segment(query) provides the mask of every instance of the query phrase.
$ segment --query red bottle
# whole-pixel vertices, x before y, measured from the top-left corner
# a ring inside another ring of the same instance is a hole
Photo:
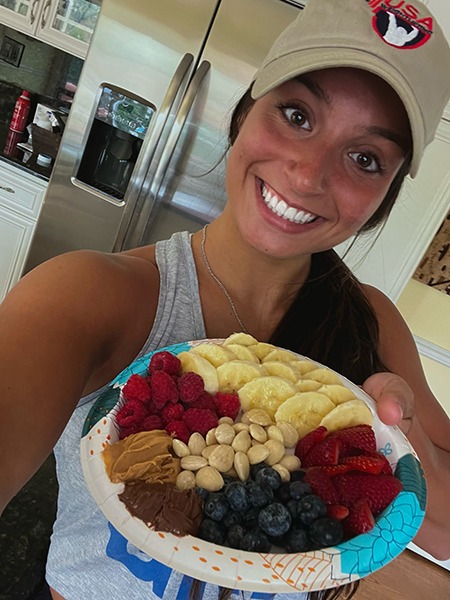
[[[27,90],[23,90],[21,96],[17,100],[15,105],[13,114],[10,125],[10,129],[15,132],[23,132],[25,129],[30,108],[31,105],[30,94]]]

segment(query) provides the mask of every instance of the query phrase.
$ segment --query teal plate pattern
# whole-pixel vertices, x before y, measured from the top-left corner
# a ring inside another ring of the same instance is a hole
[[[156,560],[189,576],[230,588],[259,592],[282,593],[321,590],[340,586],[364,577],[385,566],[403,551],[419,530],[425,514],[426,496],[426,484],[421,466],[415,452],[402,432],[396,427],[387,427],[377,418],[375,402],[357,386],[340,375],[341,381],[359,398],[366,402],[374,415],[374,427],[379,451],[387,457],[395,474],[403,483],[403,490],[387,508],[377,517],[375,526],[371,531],[331,548],[297,554],[275,553],[252,553],[215,545],[191,536],[177,537],[171,534],[151,530],[141,521],[131,516],[117,497],[124,485],[111,483],[106,474],[101,454],[106,445],[115,442],[120,436],[114,419],[124,401],[120,390],[132,374],[145,374],[153,352],[139,358],[123,371],[97,399],[86,418],[81,439],[81,461],[87,485],[96,502],[110,522],[127,540]],[[207,340],[177,344],[161,349],[177,354]],[[218,344],[222,340],[210,340]]]

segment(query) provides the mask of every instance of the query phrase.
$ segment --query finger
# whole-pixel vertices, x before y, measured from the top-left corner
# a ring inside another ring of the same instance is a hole
[[[411,426],[412,417],[414,412],[414,398],[412,390],[404,380],[396,375],[391,373],[378,373],[367,379],[362,388],[377,402],[377,411],[380,419],[387,425],[399,425],[404,432],[408,432]]]

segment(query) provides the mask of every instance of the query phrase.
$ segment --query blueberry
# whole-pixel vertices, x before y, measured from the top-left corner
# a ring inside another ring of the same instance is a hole
[[[219,523],[208,518],[204,518],[200,524],[197,534],[198,537],[214,544],[223,545],[225,541],[226,533],[225,528]]]
[[[291,477],[290,480],[291,482],[296,481],[302,481],[304,478],[306,474],[306,472],[302,470],[298,470],[300,471],[295,471],[291,473]]]
[[[250,475],[251,479],[255,480],[256,478],[257,473],[261,470],[268,467],[267,463],[262,462],[250,466]]]
[[[250,507],[250,503],[247,492],[243,483],[235,481],[229,484],[224,488],[224,493],[227,500],[231,508],[236,511],[243,513]]]
[[[209,491],[204,488],[198,487],[196,489],[196,493],[204,500],[206,500],[209,494]]]
[[[289,553],[305,552],[311,549],[311,543],[307,532],[303,529],[299,527],[294,527],[285,535],[283,539],[283,543],[285,550]]]
[[[246,551],[257,552],[269,552],[271,548],[271,544],[266,535],[262,531],[254,530],[246,533],[241,543],[241,549]]]
[[[229,528],[227,535],[225,544],[230,547],[238,549],[241,549],[242,541],[247,532],[245,528],[238,524],[236,524]]]
[[[309,535],[314,548],[318,549],[338,545],[344,539],[344,533],[342,523],[334,519],[328,517],[324,517],[318,519],[311,524],[309,528]]]
[[[226,498],[224,494],[219,492],[213,492],[208,495],[208,497],[204,503],[203,510],[205,515],[211,519],[215,521],[222,521],[225,516],[229,510],[229,505]]]
[[[276,498],[282,503],[286,505],[287,502],[291,499],[290,490],[290,482],[282,482],[281,486],[276,490]]]
[[[274,494],[272,488],[266,484],[262,484],[251,480],[249,480],[244,483],[248,496],[251,505],[257,507],[262,507],[266,506],[273,500]]]
[[[300,523],[307,526],[317,519],[326,515],[327,511],[326,504],[317,495],[310,494],[299,499],[297,503],[297,518]]]
[[[258,518],[260,510],[258,507],[252,507],[246,511],[242,515],[242,524],[248,531],[258,526]]]
[[[293,522],[296,521],[297,517],[297,504],[298,504],[297,500],[295,500],[291,498],[285,504],[285,505],[289,512],[291,516]]]
[[[260,510],[258,517],[258,523],[260,528],[266,533],[271,536],[279,536],[285,534],[290,528],[292,520],[291,516],[287,508],[282,503],[274,502]]]
[[[238,481],[237,478],[233,477],[229,475],[222,474],[222,476],[224,483],[225,486],[233,482]]]
[[[225,527],[228,529],[232,527],[237,524],[240,524],[242,521],[242,514],[236,511],[230,509],[226,514],[223,519],[222,521]]]
[[[255,481],[259,483],[264,483],[270,486],[274,490],[278,489],[281,485],[282,482],[279,473],[270,467],[265,467],[258,471],[255,477]]]
[[[291,498],[295,499],[299,499],[304,496],[313,493],[310,485],[303,481],[299,480],[295,481],[289,483],[289,491]]]

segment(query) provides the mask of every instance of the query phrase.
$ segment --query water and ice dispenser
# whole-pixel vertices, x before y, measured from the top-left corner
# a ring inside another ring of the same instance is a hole
[[[130,93],[105,84],[102,88],[82,157],[76,175],[77,180],[93,188],[112,201],[123,201],[129,182],[152,117],[156,109],[154,105]]]

